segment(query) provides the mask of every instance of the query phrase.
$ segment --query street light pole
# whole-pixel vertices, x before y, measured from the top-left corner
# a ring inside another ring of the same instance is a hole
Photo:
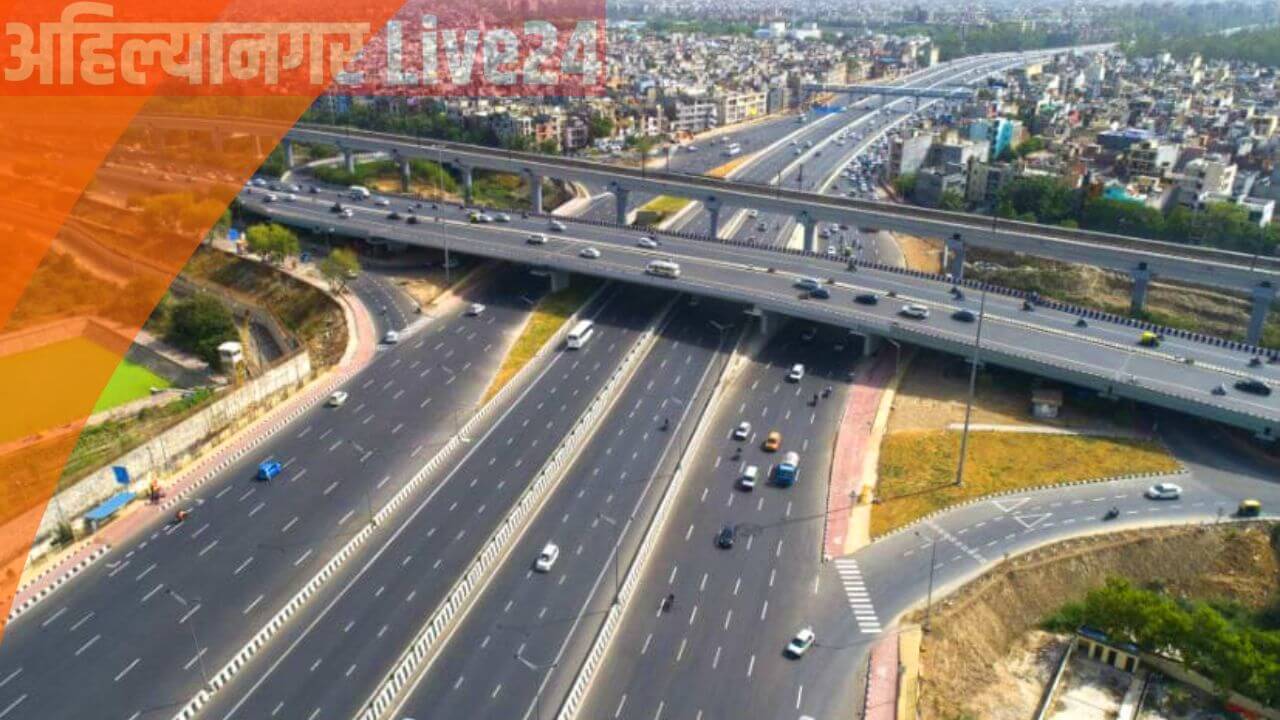
[[[531,671],[535,673],[539,673],[546,670],[554,669],[559,663],[554,662],[543,665],[536,664],[528,660],[521,655],[520,650],[517,650],[514,654],[514,658]],[[541,708],[542,684],[539,683],[535,696],[535,720],[541,720],[542,716]]]
[[[201,673],[202,679],[206,686],[209,684],[209,679],[203,659],[203,651],[198,641],[194,627],[194,621],[188,625],[191,634],[198,664]],[[181,606],[189,608],[189,603],[180,595],[171,589],[166,589],[166,594],[180,604]]]
[[[984,289],[981,295],[979,313],[971,362],[971,368],[966,405],[955,484],[958,488],[963,486],[963,478],[972,407],[976,385],[976,378],[979,362],[980,341],[985,313],[985,304],[986,290]]]
[[[924,622],[922,626],[923,631],[927,633],[931,628],[931,615],[932,597],[936,564],[936,553],[938,533],[934,530],[930,541],[931,545],[929,573],[927,594],[926,613]],[[922,539],[925,537],[919,531],[915,531],[915,534]]]
[[[610,525],[615,530],[615,535],[613,553],[613,564],[615,584],[612,604],[617,605],[620,601],[620,578],[619,563],[621,532],[621,527],[618,522],[609,516],[601,512],[596,516]]]

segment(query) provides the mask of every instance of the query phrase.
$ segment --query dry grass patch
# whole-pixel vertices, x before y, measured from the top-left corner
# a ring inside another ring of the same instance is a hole
[[[755,155],[742,155],[707,172],[706,175],[713,178],[723,179],[750,160]]]
[[[898,528],[927,514],[973,498],[994,493],[1051,484],[1146,472],[1174,472],[1178,467],[1177,461],[1153,441],[1062,435],[1041,435],[1020,433],[974,432],[969,436],[964,487],[954,485],[961,433],[944,431],[908,431],[886,435],[879,452],[878,504],[872,509],[872,536]]]
[[[570,287],[544,296],[536,305],[521,333],[506,356],[481,402],[482,405],[499,392],[533,357],[583,304],[587,301],[600,285],[600,281],[590,277],[574,276]]]

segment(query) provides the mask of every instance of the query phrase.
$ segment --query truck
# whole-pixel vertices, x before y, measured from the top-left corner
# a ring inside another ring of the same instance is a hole
[[[774,476],[775,484],[781,487],[788,487],[794,485],[798,476],[799,454],[793,451],[789,451],[784,456],[782,462],[778,464],[775,468]]]

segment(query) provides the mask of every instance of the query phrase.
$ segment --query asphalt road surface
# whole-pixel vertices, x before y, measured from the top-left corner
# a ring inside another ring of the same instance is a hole
[[[744,324],[741,308],[711,302],[694,308],[682,303],[656,346],[554,493],[437,658],[394,716],[420,718],[525,718],[535,713],[540,685],[547,709],[566,693],[614,597],[618,572],[625,572],[671,476],[671,470],[720,371],[736,330],[728,331],[730,323]],[[549,573],[534,573],[531,564],[546,542],[556,542],[562,554]],[[664,417],[671,425],[662,431]]]
[[[476,288],[472,298],[490,306],[483,317],[442,316],[417,327],[396,346],[382,348],[370,365],[344,385],[351,397],[343,407],[313,407],[189,495],[190,518],[175,526],[164,513],[130,543],[116,548],[29,613],[7,626],[0,656],[0,718],[84,718],[88,708],[108,709],[118,718],[168,718],[201,687],[203,674],[220,669],[278,607],[367,521],[369,507],[378,507],[430,458],[479,399],[502,356],[501,350],[529,313],[512,288],[537,296],[547,283],[514,268],[500,272],[493,282]],[[257,464],[270,457],[282,462],[285,470],[271,483],[254,481]]]
[[[807,618],[807,609],[816,598],[839,599],[838,586],[818,579],[832,446],[847,387],[844,379],[857,360],[855,347],[833,348],[844,339],[839,331],[824,329],[813,342],[800,340],[804,324],[792,323],[735,382],[712,421],[715,430],[698,450],[674,513],[579,716],[586,718],[783,718],[808,712],[812,699],[795,710],[797,666],[781,657],[781,649]],[[785,489],[771,484],[774,464],[790,449],[801,454],[800,475],[796,485]],[[742,491],[737,482],[746,465],[757,465],[761,474],[755,491]],[[771,429],[783,433],[782,452],[766,454],[759,445]],[[736,528],[738,538],[732,549],[717,548],[715,537],[726,524]],[[741,419],[752,422],[751,438],[742,444],[731,440],[730,433]],[[789,367],[804,362],[808,373],[799,384],[785,381]],[[659,609],[662,597],[674,592],[676,606],[666,614]],[[811,397],[830,385],[834,393],[814,406]],[[739,444],[744,448],[740,460],[731,459]]]
[[[348,561],[334,579],[285,627],[265,652],[250,662],[230,685],[217,694],[202,715],[218,719],[283,717],[316,720],[350,717],[357,713],[430,613],[441,603],[453,584],[559,444],[624,356],[654,319],[664,295],[651,290],[614,288],[583,314],[596,320],[595,336],[579,351],[558,350],[539,374],[481,436],[472,438],[467,450],[417,502],[410,504],[367,543],[362,556]]]

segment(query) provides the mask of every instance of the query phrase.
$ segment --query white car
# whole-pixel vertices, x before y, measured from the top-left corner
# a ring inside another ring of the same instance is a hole
[[[646,249],[657,249],[659,246],[658,242],[648,236],[643,236],[637,242],[637,246]]]
[[[347,392],[343,391],[336,391],[328,398],[327,405],[331,407],[339,407],[346,403],[349,396]]]
[[[551,570],[559,556],[559,549],[557,545],[549,542],[544,547],[537,557],[534,564],[534,569],[539,572],[546,573]]]
[[[390,201],[385,198],[377,198],[374,202],[375,205],[381,207],[386,207],[390,205]]]
[[[580,257],[588,259],[597,259],[601,257],[601,252],[597,249],[593,247],[585,247],[579,253]]]
[[[472,316],[479,316],[485,311],[486,307],[484,304],[478,303],[473,303],[469,305],[465,315]]]
[[[750,209],[747,214],[748,217],[754,219],[758,217],[758,210],[754,209]]]
[[[353,211],[350,209],[344,209],[340,212],[340,216],[344,218],[353,218]]]
[[[814,643],[816,639],[816,635],[811,627],[805,627],[800,630],[787,645],[786,650],[786,654],[793,658],[801,658]]]
[[[542,245],[548,242],[546,235],[539,233],[533,233],[528,236],[526,242],[530,244]]]
[[[562,222],[553,220],[549,223],[549,227],[552,231],[559,232],[563,232],[566,230],[566,226]]]
[[[507,223],[511,222],[511,218],[508,214],[502,213],[498,213],[492,217],[496,222],[503,223]]]
[[[793,365],[787,376],[787,380],[791,382],[799,382],[805,377],[805,365],[798,363]]]
[[[383,342],[387,344],[393,344],[398,343],[400,337],[398,332],[394,330],[388,330],[385,334],[383,338]]]
[[[743,441],[748,439],[750,435],[752,427],[751,423],[748,421],[743,421],[738,424],[733,433],[733,439]]]
[[[1171,500],[1180,498],[1182,488],[1178,485],[1171,483],[1157,483],[1146,490],[1145,495],[1148,499],[1157,500]]]
[[[264,202],[268,203],[272,203],[278,201],[278,196],[274,194],[267,194],[264,198]]]
[[[914,319],[926,319],[929,315],[929,309],[924,305],[912,303],[903,306],[900,311],[900,315]]]

